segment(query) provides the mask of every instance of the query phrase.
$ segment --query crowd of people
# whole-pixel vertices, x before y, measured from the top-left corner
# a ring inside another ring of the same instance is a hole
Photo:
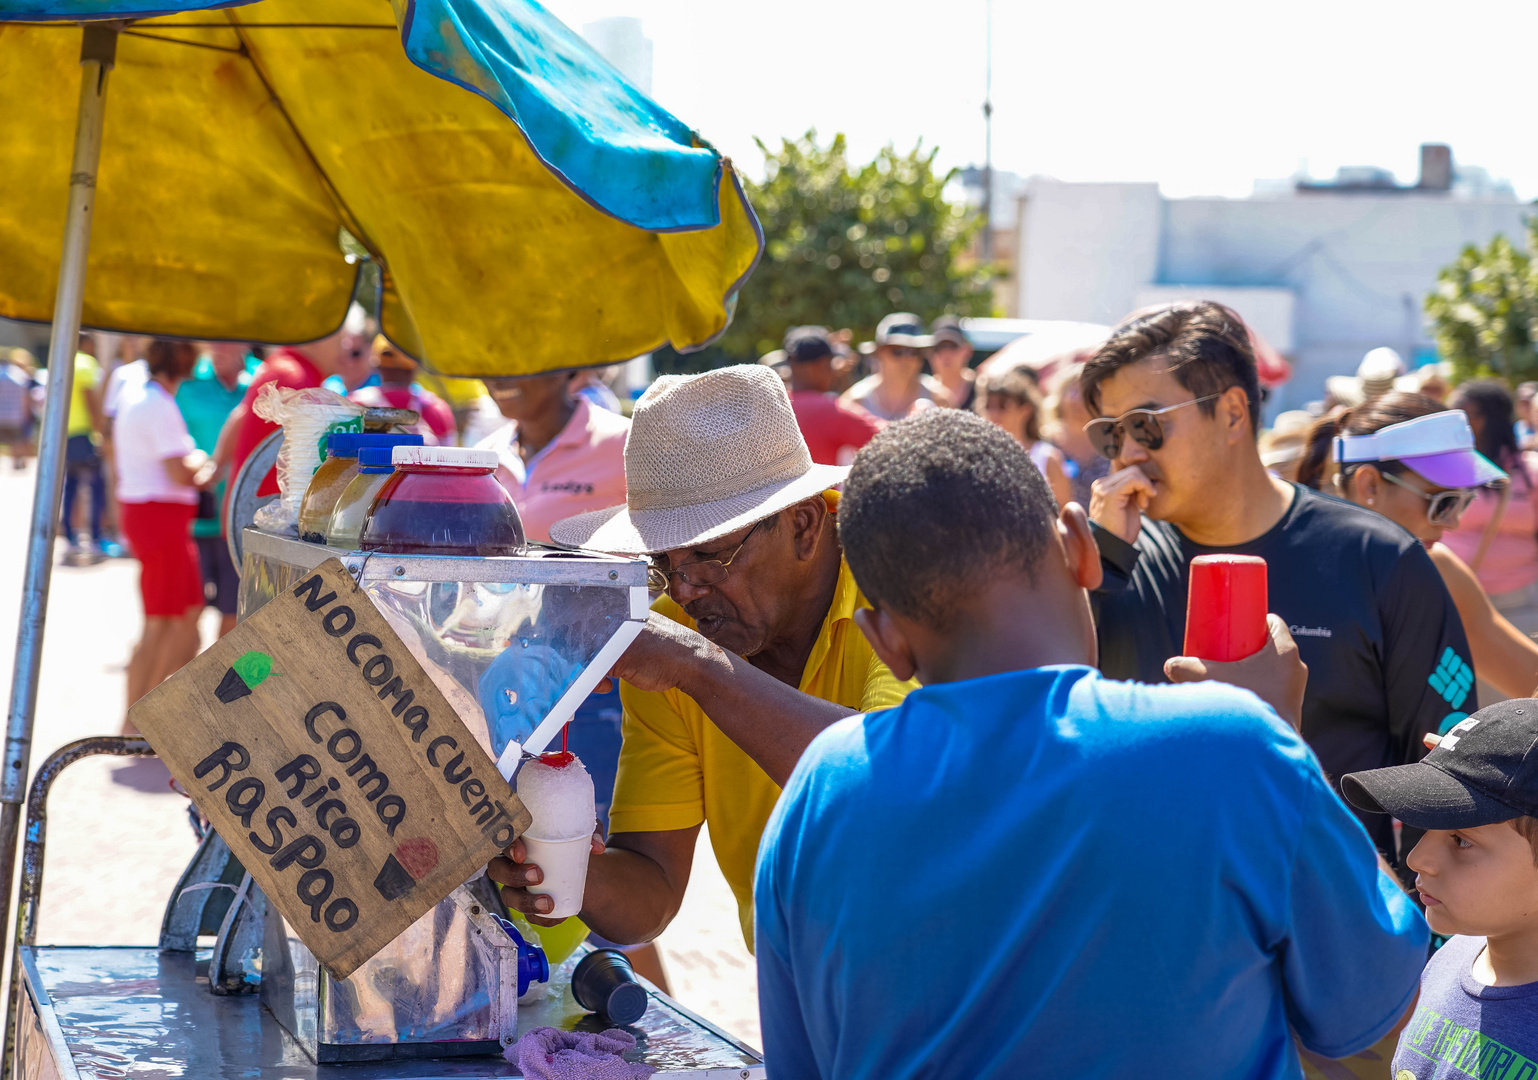
[[[974,409],[955,408],[913,361],[936,341],[911,315],[888,319],[873,345],[877,371],[832,399],[842,342],[819,328],[796,328],[767,363],[657,380],[636,405],[625,449],[626,501],[553,523],[555,542],[651,559],[658,596],[648,627],[618,662],[625,731],[606,833],[595,833],[581,920],[609,942],[646,943],[678,915],[703,824],[757,957],[764,1040],[772,1074],[834,1077],[1040,1074],[1278,1076],[1356,1053],[1401,1077],[1530,1075],[1538,1056],[1538,659],[1465,562],[1438,543],[1481,498],[1509,507],[1515,456],[1501,454],[1471,392],[1448,403],[1390,387],[1311,419],[1306,483],[1280,476],[1258,445],[1262,398],[1249,334],[1227,307],[1195,302],[1138,313],[1085,355],[1059,358],[1060,379],[984,367],[971,378]],[[1261,555],[1269,565],[1270,642],[1250,659],[1224,664],[1181,655],[1190,560],[1218,552]],[[842,425],[863,400],[885,412],[849,468],[813,458],[810,417]],[[489,868],[511,906],[542,923],[541,871],[518,842]],[[1042,455],[1032,408],[1054,422],[1079,410],[1079,432],[1102,460],[1082,506],[1073,487],[1085,446],[1066,441]],[[1477,710],[1475,665],[1485,656],[1504,699]],[[941,908],[945,931],[901,901],[903,894]]]
[[[624,724],[606,830],[595,832],[581,923],[662,979],[646,947],[679,913],[703,825],[757,957],[765,1046],[772,1075],[842,1077],[1066,1073],[1291,1076],[1306,1062],[1376,1050],[1401,1077],[1538,1076],[1538,642],[1538,523],[1531,465],[1533,387],[1405,372],[1379,349],[1309,412],[1284,413],[1262,432],[1263,395],[1250,333],[1231,309],[1201,301],[1136,312],[1101,341],[1017,363],[1007,350],[978,364],[962,323],[893,312],[865,345],[823,326],[795,326],[762,362],[655,380],[630,414],[590,372],[492,379],[459,396],[380,336],[358,311],[329,339],[267,352],[156,341],[106,377],[83,344],[71,412],[70,475],[89,489],[92,550],[106,552],[104,460],[115,479],[114,517],[141,570],[146,629],[129,668],[129,703],[197,652],[197,615],[214,603],[231,626],[238,578],[219,530],[220,488],[273,428],[251,408],[262,387],[330,388],[363,404],[415,410],[424,439],[490,447],[530,540],[649,559],[656,600],[647,628],[616,664]],[[1190,561],[1215,553],[1259,555],[1269,568],[1270,643],[1252,658],[1227,665],[1182,655]],[[543,924],[542,874],[518,842],[489,868],[510,907]],[[945,931],[914,911],[920,896],[953,920]],[[0,392],[0,440],[23,437]],[[75,544],[73,492],[66,497],[65,532]]]

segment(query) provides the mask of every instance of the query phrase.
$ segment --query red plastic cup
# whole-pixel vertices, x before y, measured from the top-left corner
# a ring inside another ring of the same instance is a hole
[[[1184,655],[1224,662],[1239,660],[1258,652],[1268,640],[1267,618],[1268,604],[1267,571],[1265,560],[1259,557],[1235,555],[1203,555],[1191,561],[1184,647]]]

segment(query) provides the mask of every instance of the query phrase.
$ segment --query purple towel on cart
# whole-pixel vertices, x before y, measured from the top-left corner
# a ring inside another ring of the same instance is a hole
[[[523,1076],[529,1080],[647,1080],[656,1071],[654,1067],[625,1061],[620,1055],[635,1048],[638,1040],[621,1029],[610,1029],[601,1033],[563,1031],[549,1026],[531,1030],[505,1051],[506,1060],[518,1066]]]

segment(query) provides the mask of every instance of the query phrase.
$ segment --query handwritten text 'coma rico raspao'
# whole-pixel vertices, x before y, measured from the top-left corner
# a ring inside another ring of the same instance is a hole
[[[301,754],[273,770],[271,781],[277,792],[265,816],[265,837],[253,829],[247,836],[278,872],[297,865],[302,871],[295,886],[298,896],[309,907],[312,920],[339,934],[352,928],[358,917],[357,905],[348,897],[331,897],[335,878],[324,865],[328,854],[327,840],[339,850],[358,843],[362,830],[342,794],[343,782],[323,774],[325,767],[317,756]],[[494,794],[508,787],[501,777],[480,779],[454,735],[432,733],[432,716],[397,672],[395,663],[375,634],[352,632],[358,619],[352,609],[336,602],[336,591],[320,592],[324,581],[318,575],[299,584],[293,591],[320,620],[322,626],[382,702],[394,701],[390,713],[407,729],[434,776],[455,787],[464,811],[500,849],[510,845],[516,831],[505,804]],[[367,752],[362,734],[347,725],[347,711],[335,701],[320,701],[301,718],[307,735],[355,786],[364,803],[361,816],[368,820],[369,810],[392,839],[411,813],[404,796],[390,791],[390,778]],[[229,741],[201,761],[193,771],[209,793],[223,788],[227,807],[248,829],[257,810],[268,803],[269,785],[256,775],[230,779],[250,768],[252,755],[241,743]],[[374,886],[387,901],[399,898],[433,867],[400,852],[407,867],[390,858],[397,872],[382,871]],[[325,840],[309,831],[289,840],[282,828],[299,830],[301,818],[312,818]]]

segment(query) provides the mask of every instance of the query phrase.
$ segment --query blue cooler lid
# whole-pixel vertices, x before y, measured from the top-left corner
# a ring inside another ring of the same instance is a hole
[[[423,435],[411,433],[366,433],[351,436],[358,441],[356,450],[360,473],[388,473],[394,471],[392,460],[393,449],[397,446],[417,446],[424,445]]]
[[[361,436],[357,432],[334,432],[327,437],[327,458],[338,457],[349,458],[356,457],[357,451],[356,440]]]

